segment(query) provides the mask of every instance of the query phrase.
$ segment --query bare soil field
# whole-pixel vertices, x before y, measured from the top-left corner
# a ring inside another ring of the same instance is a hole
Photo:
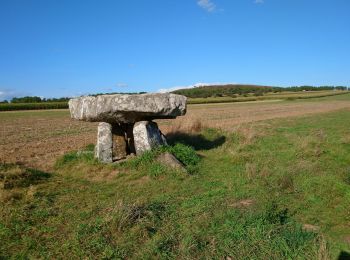
[[[71,120],[69,114],[69,110],[46,110],[44,111],[27,111],[5,112],[0,112],[0,162],[6,162],[21,163],[27,166],[47,171],[51,170],[57,158],[68,151],[77,150],[82,148],[91,143],[95,143],[96,137],[96,127],[97,123],[90,123]],[[273,101],[238,103],[224,103],[197,105],[189,105],[187,115],[174,120],[162,120],[158,122],[162,131],[166,133],[177,131],[190,131],[192,127],[197,124],[207,127],[219,128],[224,130],[231,131],[247,123],[255,122],[277,118],[295,117],[319,113],[323,113],[343,109],[350,109],[350,102],[344,98],[322,98],[317,100],[307,101]]]

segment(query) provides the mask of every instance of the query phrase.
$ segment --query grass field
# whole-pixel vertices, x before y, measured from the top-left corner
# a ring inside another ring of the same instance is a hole
[[[0,112],[2,132],[0,147],[5,153],[1,153],[0,179],[3,183],[0,195],[0,258],[56,258],[207,259],[337,259],[340,255],[347,256],[350,252],[350,103],[350,94],[306,100],[226,104],[190,105],[186,116],[173,121],[165,120],[160,123],[162,130],[167,133],[174,152],[187,166],[187,172],[170,170],[153,160],[159,150],[120,165],[102,165],[94,160],[92,152],[96,125],[68,120],[68,111]],[[32,149],[33,156],[21,161],[27,154]],[[7,152],[16,147],[18,151],[8,156]],[[24,165],[8,164],[22,161]],[[71,151],[84,147],[78,152]]]

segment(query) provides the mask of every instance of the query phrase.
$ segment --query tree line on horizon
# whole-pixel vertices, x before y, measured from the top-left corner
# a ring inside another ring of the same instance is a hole
[[[43,98],[36,96],[26,96],[24,97],[16,97],[12,98],[9,102],[8,100],[0,101],[0,103],[45,103],[54,103],[65,102],[67,103],[71,97],[51,98]],[[128,93],[124,93],[116,92],[114,93],[100,93],[91,95],[91,96],[95,96],[107,94],[143,94],[147,92]]]
[[[204,86],[193,88],[175,90],[171,93],[183,95],[192,98],[222,97],[225,96],[237,97],[239,95],[244,95],[253,94],[256,96],[261,96],[267,93],[291,92],[308,91],[328,91],[335,90],[344,91],[349,89],[345,86],[303,86],[281,87],[264,86],[254,85],[249,85],[229,84],[227,85],[216,85]]]
[[[27,96],[23,97],[15,97],[13,98],[9,101],[5,100],[0,103],[44,103],[51,102],[49,103],[58,102],[68,102],[69,98],[68,97],[56,98],[43,98],[36,96]]]
[[[345,91],[349,88],[345,86],[303,86],[281,87],[264,86],[254,85],[241,85],[229,84],[227,85],[216,85],[204,86],[186,89],[181,89],[173,91],[171,93],[183,95],[192,98],[220,97],[227,96],[235,97],[238,95],[242,95],[253,94],[256,96],[261,96],[267,93],[274,92],[272,93],[287,92],[310,91],[325,91],[336,90]],[[67,103],[70,99],[69,97],[53,98],[43,98],[36,96],[26,96],[24,97],[15,97],[8,101],[9,100],[0,101],[0,103],[11,103],[15,104],[38,103],[58,103],[63,102]],[[96,96],[106,94],[143,94],[148,92],[126,93],[122,93],[117,92],[113,93],[98,93],[91,96]]]

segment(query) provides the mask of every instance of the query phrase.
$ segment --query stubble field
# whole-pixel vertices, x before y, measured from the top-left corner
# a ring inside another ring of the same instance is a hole
[[[97,123],[80,122],[70,119],[69,110],[47,110],[43,111],[22,111],[0,112],[0,162],[22,163],[29,167],[34,167],[43,170],[51,170],[55,160],[66,152],[83,148],[90,144],[94,144],[96,140]],[[258,122],[262,125],[264,120],[279,118],[295,117],[327,112],[350,108],[348,95],[344,95],[310,100],[285,101],[277,100],[240,103],[227,103],[188,105],[188,111],[186,115],[175,120],[162,120],[158,121],[161,130],[165,133],[177,131],[189,131],[200,122],[202,128],[207,127],[230,131],[246,127],[246,123]],[[248,129],[253,129],[251,124]]]

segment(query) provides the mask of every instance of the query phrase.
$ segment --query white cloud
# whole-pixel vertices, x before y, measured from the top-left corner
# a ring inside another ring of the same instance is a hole
[[[216,8],[216,5],[210,0],[198,0],[196,4],[205,10],[209,12],[213,12]]]
[[[255,0],[254,3],[257,4],[263,4],[264,2],[264,0]]]
[[[128,84],[124,83],[118,83],[115,85],[119,88],[124,88],[128,87]]]
[[[180,89],[187,89],[199,87],[205,86],[220,85],[236,84],[238,83],[226,83],[219,82],[215,83],[197,83],[192,85],[186,86],[178,86],[167,88],[160,89],[156,92],[164,93],[171,92]]]
[[[179,86],[167,88],[163,88],[158,90],[157,92],[161,93],[165,93],[174,91],[180,89],[187,89],[196,87],[193,85],[189,85],[191,86]]]
[[[5,100],[10,100],[15,97],[22,97],[26,95],[30,95],[27,93],[25,93],[19,92],[13,89],[1,89],[0,92],[0,101]]]

